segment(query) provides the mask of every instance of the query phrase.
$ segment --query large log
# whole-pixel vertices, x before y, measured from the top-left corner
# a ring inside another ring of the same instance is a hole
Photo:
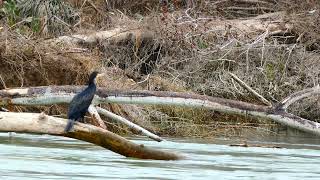
[[[203,108],[230,114],[236,114],[271,120],[302,131],[307,132],[320,136],[320,123],[306,119],[300,117],[286,112],[285,109],[274,106],[269,107],[267,106],[256,105],[244,102],[221,98],[185,93],[153,91],[109,91],[105,88],[98,88],[97,95],[94,100],[97,103],[116,103],[139,104],[162,105],[169,105],[182,106],[196,108]],[[37,87],[1,90],[0,93],[0,104],[7,105],[46,105],[62,103],[68,103],[72,98],[74,93],[81,91],[85,87],[67,86],[53,86],[47,87]],[[295,94],[299,94],[299,99],[306,97],[303,92],[313,92],[308,95],[320,94],[320,87],[316,87]]]
[[[0,132],[15,132],[24,133],[47,134],[59,136],[63,136],[81,140],[95,144],[127,157],[131,157],[143,159],[168,160],[176,160],[181,159],[184,157],[175,153],[174,153],[151,148],[131,142],[122,137],[104,129],[94,126],[86,124],[75,122],[74,128],[74,132],[65,133],[64,129],[67,123],[66,119],[59,118],[37,113],[24,113],[4,112],[0,112]]]
[[[293,25],[283,20],[283,17],[285,17],[285,12],[280,11],[280,12],[271,13],[267,13],[250,18],[239,20],[240,19],[232,20],[223,20],[208,18],[203,18],[193,19],[188,13],[186,20],[177,22],[173,21],[176,25],[189,24],[196,24],[202,21],[205,22],[207,28],[209,28],[211,32],[226,32],[230,33],[230,30],[237,32],[237,36],[255,36],[262,33],[266,33],[264,38],[271,35],[284,34],[292,30],[293,29]],[[86,33],[87,34],[76,34],[65,36],[61,36],[57,38],[47,40],[46,43],[60,44],[60,43],[72,45],[87,45],[94,46],[100,43],[106,43],[108,44],[113,43],[117,44],[118,42],[129,41],[134,42],[138,48],[144,40],[151,40],[155,38],[154,32],[144,28],[129,29],[125,28],[115,28],[109,30]],[[186,38],[190,38],[193,36],[191,34],[190,36],[186,36]],[[243,10],[247,10],[244,7],[239,7]],[[228,7],[233,9],[237,7],[235,7]],[[228,28],[225,26],[228,25]],[[256,9],[255,7],[252,9]]]

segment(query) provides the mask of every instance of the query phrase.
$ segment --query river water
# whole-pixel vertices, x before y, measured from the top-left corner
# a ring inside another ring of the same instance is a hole
[[[233,147],[228,145],[239,142],[226,139],[203,140],[197,139],[171,139],[168,141],[159,143],[145,139],[131,139],[135,142],[166,150],[171,150],[182,153],[188,158],[184,160],[170,161],[142,160],[130,158],[126,158],[103,148],[84,142],[67,138],[42,135],[12,134],[11,136],[7,133],[0,133],[0,179],[89,179],[205,179],[311,179],[320,179],[320,140],[313,137],[299,137],[263,138],[263,140],[256,140],[248,141],[248,144],[271,144],[283,147],[281,148],[243,147]]]

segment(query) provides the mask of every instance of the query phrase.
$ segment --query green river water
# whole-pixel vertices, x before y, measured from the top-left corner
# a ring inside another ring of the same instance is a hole
[[[166,161],[142,160],[124,157],[105,149],[88,143],[67,138],[42,135],[12,134],[10,137],[8,133],[0,133],[0,179],[21,179],[25,180],[30,179],[180,179],[184,180],[191,179],[281,179],[320,179],[320,139],[313,137],[273,137],[251,140],[247,144],[271,144],[283,147],[282,148],[242,147],[233,147],[228,145],[241,142],[225,139],[202,140],[200,139],[170,139],[167,141],[159,143],[142,138],[138,139],[132,139],[134,142],[157,148],[179,152],[185,155],[188,159],[176,161]]]

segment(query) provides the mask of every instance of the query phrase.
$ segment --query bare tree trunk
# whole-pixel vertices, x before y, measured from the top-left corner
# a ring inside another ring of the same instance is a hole
[[[74,132],[64,133],[64,129],[68,121],[65,119],[48,116],[44,114],[32,113],[22,113],[4,112],[0,112],[0,132],[15,132],[26,133],[47,134],[59,136],[63,136],[81,140],[85,141],[101,146],[114,152],[122,155],[127,157],[131,157],[143,159],[168,160],[177,160],[183,158],[182,156],[175,153],[160,150],[147,147],[129,141],[122,137],[111,132],[98,127],[81,123],[75,122],[74,128]]]
[[[212,23],[210,27],[211,31],[225,31],[226,29],[225,25],[227,24],[234,29],[236,29],[244,34],[251,34],[251,32],[265,32],[267,29],[268,33],[267,36],[271,35],[282,34],[287,32],[293,28],[293,26],[283,21],[283,17],[285,16],[285,12],[278,12],[274,13],[268,13],[251,18],[242,20],[216,20]],[[143,39],[153,39],[154,33],[146,29],[141,28],[133,29],[115,28],[110,30],[93,32],[85,34],[77,34],[66,36],[61,36],[57,38],[47,40],[48,43],[52,43],[57,44],[61,43],[68,44],[77,44],[94,45],[98,44],[102,42],[120,42],[124,40],[130,40],[133,42],[141,41],[138,43],[141,43]],[[253,10],[258,9],[255,7],[251,8],[237,7],[226,7],[226,10],[230,10],[235,9],[247,11],[248,10]],[[260,10],[264,9],[267,10],[271,10],[268,8],[259,7]],[[189,22],[189,20],[186,21]]]
[[[270,107],[266,106],[256,105],[244,102],[206,96],[193,94],[155,91],[109,91],[105,88],[98,88],[97,95],[94,99],[95,103],[115,103],[138,104],[167,105],[172,105],[199,108],[204,108],[229,114],[250,115],[257,118],[269,119],[288,126],[297,129],[317,135],[320,135],[320,123],[305,119],[286,112],[287,107],[298,99],[301,99],[310,95],[320,94],[320,89],[317,85],[317,87],[301,91],[296,93],[283,101],[284,106],[279,107],[274,105]],[[84,87],[68,86],[50,86],[48,87],[36,87],[15,89],[1,90],[0,93],[0,104],[13,105],[45,105],[61,103],[68,103],[73,97],[72,93],[80,92]]]

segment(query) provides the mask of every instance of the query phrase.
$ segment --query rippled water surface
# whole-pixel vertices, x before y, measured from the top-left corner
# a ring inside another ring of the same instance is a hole
[[[0,135],[0,175],[1,179],[185,179],[287,179],[320,179],[320,139],[309,137],[282,138],[264,139],[264,141],[250,141],[247,143],[262,144],[271,144],[284,147],[280,149],[275,148],[249,147],[233,147],[228,145],[236,142],[221,139],[215,140],[190,140],[172,139],[168,141],[159,143],[145,139],[132,139],[137,143],[141,143],[150,146],[183,153],[188,159],[177,161],[165,161],[141,160],[123,157],[100,147],[80,141],[67,138],[56,137],[45,135],[12,134],[11,138],[7,132]]]

